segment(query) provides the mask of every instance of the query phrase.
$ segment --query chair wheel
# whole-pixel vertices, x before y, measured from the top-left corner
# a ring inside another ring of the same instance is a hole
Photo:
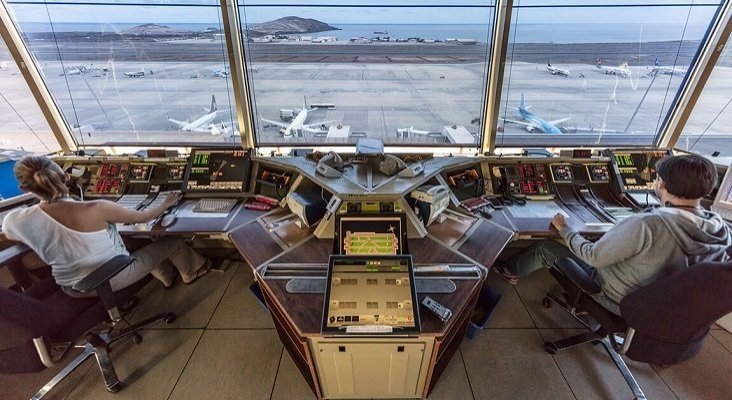
[[[547,309],[550,308],[551,308],[552,302],[550,298],[548,297],[544,297],[542,300],[542,306]]]
[[[140,334],[136,332],[132,336],[133,343],[140,345],[143,341],[143,337]]]
[[[110,387],[107,387],[107,390],[112,393],[116,393],[124,387],[124,383],[121,381],[118,382]]]
[[[173,323],[177,318],[178,317],[174,314],[172,313],[168,313],[164,319],[164,321],[168,324]]]
[[[556,354],[558,350],[554,344],[555,343],[549,342],[545,342],[543,347],[546,352],[553,355]]]

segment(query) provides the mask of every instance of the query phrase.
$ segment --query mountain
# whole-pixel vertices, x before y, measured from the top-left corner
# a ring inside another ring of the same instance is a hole
[[[167,26],[148,23],[131,28],[120,32],[123,35],[146,36],[178,36],[191,34],[191,32],[183,30],[172,28]]]
[[[336,30],[340,29],[314,19],[308,19],[292,16],[288,16],[271,21],[255,25],[249,28],[249,36],[255,36],[285,34],[294,34],[311,33]]]

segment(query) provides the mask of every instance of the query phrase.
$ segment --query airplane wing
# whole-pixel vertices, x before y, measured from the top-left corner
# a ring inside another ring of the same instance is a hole
[[[501,117],[500,119],[501,119],[505,122],[507,122],[525,126],[531,126],[531,124],[527,122],[523,121],[513,120]]]
[[[261,118],[262,122],[272,125],[280,127],[285,128],[289,127],[289,124],[287,124],[277,121],[270,120],[263,118]]]
[[[572,117],[565,117],[567,118],[558,119],[560,120],[549,121],[549,124],[554,125],[568,121]]]
[[[329,121],[325,121],[316,123],[304,124],[303,123],[303,128],[311,129],[315,129],[312,127],[319,127],[323,125],[327,125],[326,126],[335,122],[337,122],[335,120],[331,120]]]
[[[177,120],[169,118],[168,117],[168,121],[178,125],[180,127],[181,127],[187,124],[187,122]]]

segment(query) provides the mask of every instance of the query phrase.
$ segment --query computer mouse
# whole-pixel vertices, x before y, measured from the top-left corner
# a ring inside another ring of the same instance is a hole
[[[160,225],[163,227],[168,227],[173,224],[176,220],[177,219],[176,215],[171,213],[164,216],[161,220]]]

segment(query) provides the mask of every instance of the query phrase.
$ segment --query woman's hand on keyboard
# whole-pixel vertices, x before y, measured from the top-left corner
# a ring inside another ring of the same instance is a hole
[[[175,191],[177,192],[170,192],[166,197],[163,203],[166,209],[177,204],[181,199],[182,198],[182,194],[183,193]]]

